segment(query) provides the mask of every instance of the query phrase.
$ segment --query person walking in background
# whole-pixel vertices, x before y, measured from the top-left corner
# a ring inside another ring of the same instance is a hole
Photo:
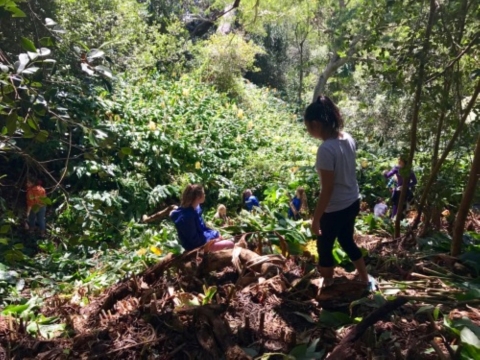
[[[243,200],[246,207],[249,212],[253,211],[253,207],[259,207],[260,205],[258,199],[255,197],[250,189],[246,189],[243,194]]]
[[[216,251],[226,249],[230,249],[234,247],[234,242],[222,239],[218,231],[208,228],[205,223],[202,216],[202,210],[200,206],[205,200],[205,193],[202,185],[194,184],[188,184],[184,190],[182,195],[180,207],[174,210],[170,213],[170,217],[174,223],[176,228],[181,245],[187,251],[200,247],[208,243],[207,251]]]
[[[26,199],[27,209],[26,213],[27,219],[27,223],[26,228],[33,232],[36,228],[37,225],[40,232],[40,236],[45,236],[46,228],[46,206],[44,202],[44,198],[46,197],[46,192],[42,185],[41,181],[39,180],[35,182],[29,178],[26,183],[27,190],[26,191]]]
[[[291,200],[289,204],[288,217],[292,219],[297,220],[301,219],[301,213],[308,213],[308,207],[306,195],[305,191],[302,187],[298,187],[296,190],[295,197]]]
[[[407,197],[406,199],[407,203],[413,201],[413,194],[414,188],[417,183],[417,179],[412,169],[409,175],[407,181],[405,181],[403,172],[403,168],[407,165],[407,160],[402,157],[398,157],[398,165],[393,167],[390,171],[385,171],[384,175],[386,179],[390,179],[391,177],[396,176],[397,184],[392,193],[392,210],[391,217],[394,218],[398,211],[398,205],[400,197],[402,187],[406,182],[407,189]]]
[[[337,107],[332,100],[325,96],[319,96],[316,101],[307,107],[304,116],[304,123],[309,134],[314,138],[324,140],[318,149],[315,167],[319,175],[321,183],[321,192],[314,213],[312,224],[312,234],[317,237],[317,245],[319,257],[319,269],[324,281],[324,285],[329,285],[333,283],[334,266],[333,247],[336,238],[355,266],[362,282],[369,283],[369,278],[361,251],[353,239],[355,219],[360,209],[360,197],[358,184],[356,178],[356,146],[352,137],[347,133],[342,131],[344,122]]]

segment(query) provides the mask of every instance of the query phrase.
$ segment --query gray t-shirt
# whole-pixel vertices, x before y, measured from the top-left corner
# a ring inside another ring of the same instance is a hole
[[[325,170],[334,171],[334,183],[333,192],[329,203],[325,211],[326,213],[342,210],[353,204],[359,197],[359,189],[356,177],[356,164],[355,160],[356,154],[356,147],[353,139],[347,132],[342,132],[337,139],[328,139],[321,144],[318,149],[315,167],[320,176],[320,170]]]

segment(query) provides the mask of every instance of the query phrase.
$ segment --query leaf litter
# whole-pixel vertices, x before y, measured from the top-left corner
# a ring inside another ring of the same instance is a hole
[[[404,249],[408,241],[387,241],[378,237],[365,235],[357,237],[357,242],[369,251],[366,261],[371,273],[378,281],[378,290],[373,294],[368,292],[364,283],[356,281],[354,274],[337,267],[333,286],[323,287],[312,256],[306,252],[302,256],[262,254],[240,247],[213,253],[199,249],[177,256],[170,254],[150,268],[107,289],[99,296],[90,298],[87,306],[56,296],[46,300],[40,310],[44,317],[61,319],[66,328],[61,337],[47,338],[44,331],[27,331],[29,320],[5,314],[0,317],[0,354],[10,359],[266,359],[294,359],[348,358],[366,359],[371,358],[422,359],[453,358],[461,341],[470,341],[475,346],[480,324],[479,299],[475,292],[479,288],[475,270],[456,259],[440,254],[427,254]],[[404,303],[392,304],[399,299]]]

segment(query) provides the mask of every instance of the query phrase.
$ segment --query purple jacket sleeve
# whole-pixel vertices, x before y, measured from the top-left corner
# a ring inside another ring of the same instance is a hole
[[[387,179],[393,176],[394,175],[398,174],[398,169],[399,168],[395,167],[393,168],[388,172],[384,174],[385,178],[387,178]]]

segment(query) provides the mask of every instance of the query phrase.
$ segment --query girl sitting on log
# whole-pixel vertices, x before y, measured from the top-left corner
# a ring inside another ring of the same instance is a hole
[[[318,149],[315,167],[320,177],[321,183],[321,192],[316,206],[312,223],[312,234],[317,237],[317,245],[319,256],[319,269],[326,285],[333,283],[334,261],[332,250],[336,238],[355,266],[362,282],[368,283],[369,279],[362,254],[353,239],[355,219],[360,209],[360,200],[359,189],[356,178],[356,146],[352,137],[347,133],[342,131],[344,122],[337,107],[332,100],[325,96],[319,96],[317,100],[306,108],[304,122],[308,133],[313,137],[323,141]]]
[[[227,210],[225,205],[221,204],[219,204],[217,208],[217,211],[214,216],[214,221],[215,225],[224,226],[225,226],[229,225],[230,221],[229,217],[227,215]]]
[[[209,243],[207,247],[208,251],[216,251],[226,249],[230,249],[234,247],[234,242],[222,239],[218,231],[208,228],[205,223],[202,216],[202,211],[200,206],[205,200],[205,193],[203,187],[197,184],[192,185],[188,184],[183,192],[180,207],[170,213],[170,217],[174,223],[176,228],[181,245],[187,251],[189,251]]]
[[[301,213],[307,213],[308,211],[308,207],[306,195],[305,191],[302,187],[298,187],[296,190],[295,196],[291,201],[289,205],[288,216],[290,218],[296,220],[300,220],[301,218]]]

